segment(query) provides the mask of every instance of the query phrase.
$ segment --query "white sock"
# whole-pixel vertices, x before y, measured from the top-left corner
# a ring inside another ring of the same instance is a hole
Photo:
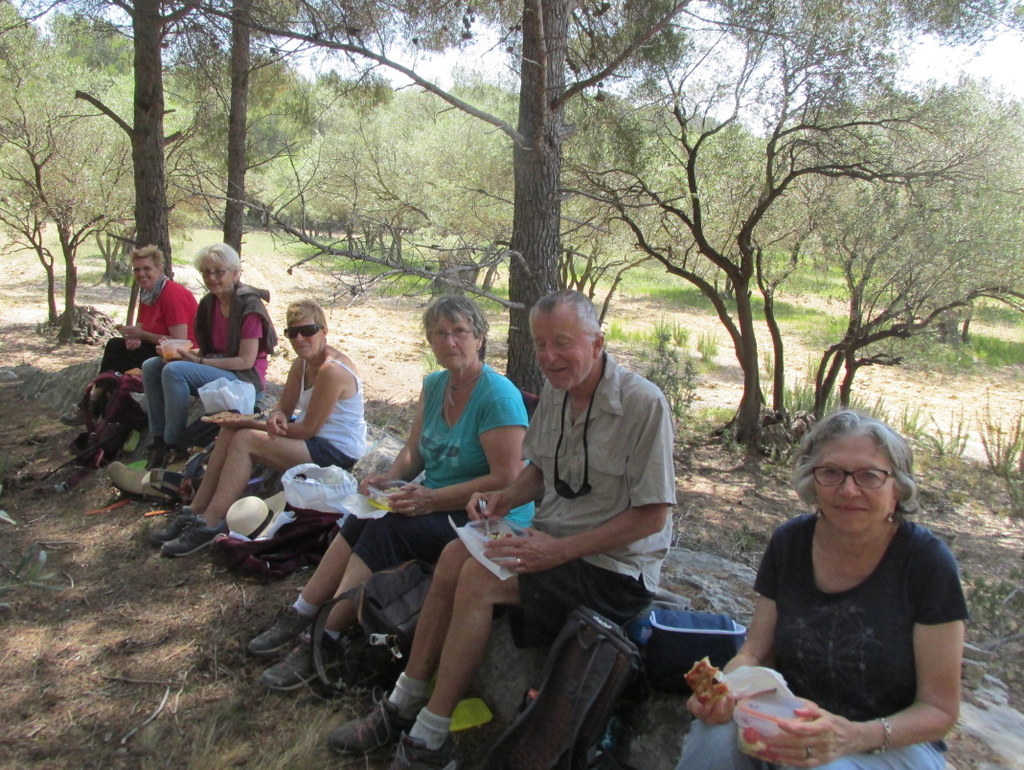
[[[392,692],[387,699],[397,707],[399,715],[404,719],[413,719],[428,700],[430,692],[430,682],[414,679],[408,676],[403,672],[399,677]]]
[[[439,750],[444,744],[450,732],[451,718],[440,717],[424,707],[420,711],[412,728],[409,733],[409,737],[420,741],[430,750]]]
[[[341,631],[330,630],[325,628],[324,633],[327,637],[334,641],[338,641],[341,635]]]
[[[319,605],[315,605],[305,600],[300,594],[292,606],[295,611],[302,617],[313,618],[319,609]]]

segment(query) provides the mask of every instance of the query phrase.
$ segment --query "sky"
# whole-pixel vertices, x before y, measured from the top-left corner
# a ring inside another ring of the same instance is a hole
[[[1024,34],[1005,32],[989,40],[970,46],[951,46],[940,43],[936,38],[928,36],[921,38],[908,53],[908,66],[903,75],[907,84],[923,84],[933,80],[940,84],[956,83],[964,73],[975,79],[988,79],[996,91],[1018,101],[1024,101]],[[494,42],[485,42],[462,51],[451,51],[441,55],[420,56],[414,67],[419,73],[431,79],[443,88],[451,88],[454,73],[460,68],[470,70],[485,68],[493,62],[502,60],[502,55],[485,51]],[[392,81],[397,87],[409,83],[402,75],[394,75]]]
[[[914,83],[922,83],[932,79],[942,83],[956,82],[963,72],[975,79],[988,79],[996,90],[1018,101],[1024,101],[1024,35],[1008,32],[973,46],[944,46],[934,38],[926,37],[919,41],[909,55],[909,66],[905,74],[908,81]]]

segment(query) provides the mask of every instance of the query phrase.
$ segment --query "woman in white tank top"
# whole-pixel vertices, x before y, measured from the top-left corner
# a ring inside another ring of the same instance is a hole
[[[242,415],[226,414],[216,419],[222,426],[203,481],[191,505],[184,507],[168,527],[151,533],[151,540],[167,556],[184,556],[203,549],[225,528],[224,519],[231,504],[243,493],[256,461],[279,470],[310,462],[349,468],[365,453],[366,426],[363,414],[363,388],[350,358],[328,344],[326,317],[321,307],[310,299],[290,304],[287,310],[285,333],[297,355],[278,401],[265,421]]]

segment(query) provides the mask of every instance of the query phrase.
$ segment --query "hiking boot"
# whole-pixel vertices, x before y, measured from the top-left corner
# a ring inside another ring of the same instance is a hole
[[[150,470],[164,467],[164,459],[168,451],[168,449],[161,439],[160,441],[154,441],[147,451],[147,459],[145,469]]]
[[[288,691],[300,688],[317,677],[312,657],[312,646],[307,636],[303,635],[298,644],[288,654],[284,659],[264,671],[260,678],[261,684],[270,690],[279,691]]]
[[[364,754],[393,745],[398,741],[402,733],[411,729],[415,719],[405,719],[399,716],[397,709],[385,696],[379,700],[370,714],[362,718],[345,723],[333,729],[328,736],[328,747],[335,753],[344,755],[351,754]]]
[[[150,542],[153,547],[159,547],[180,537],[199,518],[185,505],[165,526],[150,531],[149,536]]]
[[[173,467],[177,470],[181,470],[191,457],[188,448],[174,446],[168,448],[164,456],[162,465],[158,467],[169,469]]]
[[[204,521],[196,517],[178,538],[164,543],[161,549],[161,555],[172,558],[190,555],[209,547],[217,535],[227,531],[224,523],[214,527],[207,527]]]
[[[250,654],[257,656],[266,656],[279,652],[295,642],[299,635],[309,627],[313,619],[299,614],[292,606],[280,613],[272,625],[250,641],[247,648]]]
[[[439,749],[430,749],[420,740],[411,738],[407,733],[403,733],[397,746],[388,770],[457,770],[458,765],[455,755],[455,748],[451,733],[446,737],[445,741]]]
[[[309,633],[302,633],[299,638],[299,643],[282,661],[265,670],[261,676],[261,683],[269,689],[277,691],[287,691],[295,689],[311,682],[318,677]],[[325,634],[321,637],[320,650],[324,675],[332,679],[330,686],[338,693],[345,688],[340,676],[334,681],[335,676],[340,674],[346,658],[346,646],[342,639],[334,640]]]

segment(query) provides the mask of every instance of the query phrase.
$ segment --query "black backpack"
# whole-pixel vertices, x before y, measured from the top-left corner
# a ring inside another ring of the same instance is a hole
[[[493,746],[480,766],[481,770],[536,770],[542,768],[554,768],[558,770],[578,770],[616,763],[603,755],[602,741],[622,694],[637,676],[640,666],[640,657],[636,647],[626,636],[621,627],[586,607],[578,607],[571,612],[551,648],[541,674],[541,684],[528,700],[513,722]]]
[[[434,566],[424,561],[410,560],[395,567],[375,572],[363,586],[341,595],[320,608],[311,630],[313,664],[321,684],[329,692],[339,693],[358,687],[391,687],[405,666],[421,609],[430,587]],[[333,605],[342,600],[353,600],[356,605],[358,626],[343,637],[344,657],[339,666],[332,666],[325,660],[323,632]]]

